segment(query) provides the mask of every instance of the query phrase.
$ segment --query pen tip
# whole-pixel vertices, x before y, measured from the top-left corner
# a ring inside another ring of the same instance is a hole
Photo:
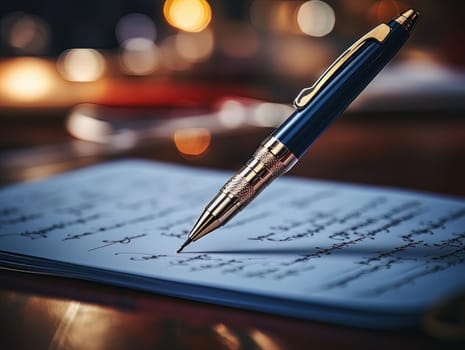
[[[192,239],[188,238],[177,251],[177,253],[180,253],[186,246],[192,242]]]

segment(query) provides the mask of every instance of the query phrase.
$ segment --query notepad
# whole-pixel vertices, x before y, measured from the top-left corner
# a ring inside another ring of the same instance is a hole
[[[0,190],[0,265],[4,268],[61,276],[132,288],[170,296],[287,316],[361,327],[394,328],[416,325],[425,311],[437,303],[465,289],[465,200],[422,193],[286,177],[278,179],[249,206],[224,227],[191,244],[180,254],[176,253],[202,209],[231,174],[224,172],[136,160],[126,160],[88,167],[38,182],[17,185]]]

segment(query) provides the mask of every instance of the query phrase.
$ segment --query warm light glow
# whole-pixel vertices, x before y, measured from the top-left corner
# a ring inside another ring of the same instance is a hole
[[[237,350],[241,349],[241,341],[239,337],[230,329],[224,324],[222,323],[217,323],[219,324],[215,324],[212,328],[216,332],[223,344],[225,349],[233,350]]]
[[[297,16],[298,24],[302,32],[311,36],[320,37],[327,35],[333,30],[335,23],[335,14],[333,9],[325,2],[318,0],[312,0],[306,2],[300,6]]]
[[[259,349],[276,350],[281,350],[282,348],[272,337],[257,329],[254,329],[250,331],[250,335],[251,337],[255,342],[258,346]]]
[[[405,9],[409,7],[401,2],[393,0],[379,0],[372,5],[369,9],[367,13],[368,13],[372,22],[385,22],[389,20],[399,14],[401,9]]]
[[[39,54],[43,52],[49,44],[50,36],[50,32],[48,24],[41,18],[37,16],[25,14],[21,12],[15,12],[6,16],[2,21],[2,36],[4,41],[21,53],[34,54]]]
[[[156,37],[156,28],[154,23],[152,19],[144,14],[136,13],[132,13],[124,16],[119,20],[116,26],[115,32],[118,40],[121,44],[131,39],[138,38],[143,38],[151,41],[155,41]]]
[[[44,61],[34,58],[21,58],[15,60],[5,69],[3,74],[0,77],[0,89],[3,95],[21,101],[28,102],[32,102],[40,100],[48,95],[54,87],[55,81],[55,74],[51,66]]]
[[[200,62],[208,58],[212,54],[214,46],[214,40],[213,33],[210,29],[206,29],[201,32],[197,33],[179,33],[175,38],[175,45],[176,49],[180,56],[181,56],[188,61],[193,62]]]
[[[167,0],[164,5],[163,11],[166,19],[171,26],[189,32],[199,32],[207,27],[211,20],[211,9],[209,3],[204,0]]]
[[[297,21],[297,15],[302,2],[298,1],[281,1],[277,2],[275,1],[273,6],[270,9],[270,22],[272,29],[273,29],[279,32],[292,33],[300,33],[299,28]]]
[[[72,49],[64,52],[59,58],[57,63],[58,65],[58,69],[63,76],[69,81],[84,82],[96,81],[103,75],[105,67],[105,61],[102,55],[97,50],[91,49]]]
[[[88,303],[84,303],[77,301],[70,301],[49,296],[25,296],[20,293],[13,292],[8,294],[12,303],[22,303],[30,317],[25,325],[32,325],[35,319],[39,319],[44,330],[50,330],[50,333],[47,332],[47,349],[101,349],[108,348],[113,349],[118,348],[120,337],[115,336],[115,332],[130,324],[134,318],[123,312],[106,307]],[[41,168],[42,167],[31,167],[29,170]],[[52,174],[52,172],[48,172],[46,175]]]
[[[297,13],[300,6],[302,5],[303,1],[286,1],[256,0],[251,4],[250,11],[250,18],[253,25],[258,28],[266,30],[271,30],[279,32],[297,34],[301,32],[297,23]]]
[[[174,134],[174,142],[179,152],[185,155],[192,156],[198,156],[204,153],[209,147],[211,140],[211,135],[210,131],[204,128],[186,128],[177,130]]]
[[[191,66],[192,62],[188,61],[181,55],[179,53],[177,49],[177,35],[173,35],[164,39],[160,46],[163,66],[170,70],[177,71],[183,71],[189,69]]]
[[[143,38],[133,38],[126,41],[123,45],[123,50],[121,54],[121,63],[125,72],[134,75],[146,75],[151,73],[159,66],[161,58],[161,53],[159,48],[150,40]]]
[[[293,76],[301,78],[303,77],[316,76],[322,72],[327,66],[329,57],[336,55],[337,53],[332,51],[332,47],[325,40],[309,40],[303,36],[291,36],[293,37],[275,38],[273,45],[270,49],[270,57],[274,70],[275,74],[279,74],[286,77]]]
[[[121,322],[118,313],[97,305],[87,304],[76,302],[70,302],[67,310],[57,322],[58,326],[49,345],[49,349],[79,348],[94,349],[101,349],[107,347],[113,348],[116,346],[109,346],[111,343],[112,326],[117,322]],[[92,327],[88,327],[91,323]]]

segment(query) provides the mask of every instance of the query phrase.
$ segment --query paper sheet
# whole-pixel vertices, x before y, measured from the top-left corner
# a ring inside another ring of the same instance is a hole
[[[268,187],[257,199],[226,226],[189,245],[180,255],[176,253],[201,211],[231,174],[152,162],[122,161],[86,168],[41,182],[18,185],[0,191],[0,264],[6,266],[128,286],[181,297],[333,322],[380,327],[412,323],[420,313],[434,303],[465,288],[465,200],[417,193],[283,177]]]

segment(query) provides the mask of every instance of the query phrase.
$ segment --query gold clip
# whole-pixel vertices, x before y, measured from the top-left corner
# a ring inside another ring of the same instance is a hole
[[[371,40],[375,40],[381,43],[387,37],[391,30],[389,26],[385,24],[380,24],[358,40],[334,61],[334,63],[329,67],[324,72],[315,83],[315,84],[308,88],[304,88],[294,100],[294,107],[297,109],[303,109],[310,101],[330,80],[347,61],[355,54],[356,54],[366,41]]]

